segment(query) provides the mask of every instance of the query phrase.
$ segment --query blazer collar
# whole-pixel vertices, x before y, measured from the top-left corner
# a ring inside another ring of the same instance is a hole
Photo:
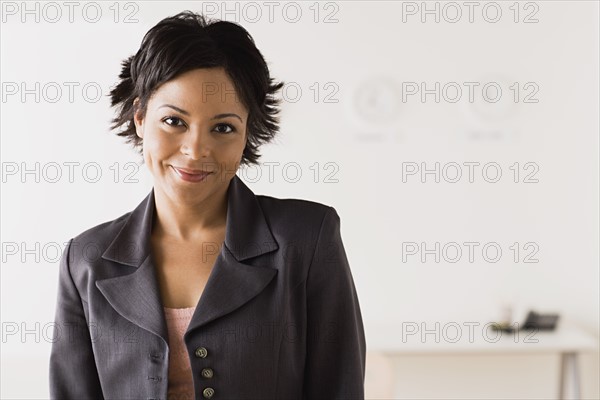
[[[255,195],[238,176],[234,175],[229,185],[228,192],[228,208],[226,222],[226,229],[225,244],[237,260],[240,261],[279,249],[278,246],[267,224],[261,208]],[[151,251],[150,242],[150,235],[152,230],[155,212],[154,187],[146,197],[132,212],[122,228],[103,254],[102,258],[135,267],[139,267]]]
[[[278,272],[273,266],[254,266],[241,262],[278,249],[279,247],[267,223],[263,212],[254,193],[235,175],[230,182],[228,189],[228,204],[225,241],[217,258],[185,335],[194,329],[238,308],[262,291]],[[155,214],[154,188],[146,197],[129,215],[122,228],[102,255],[103,259],[137,268],[134,272],[96,281],[96,285],[114,309],[125,318],[139,326],[160,336],[168,343],[168,335],[151,246],[150,238]],[[124,273],[129,271],[123,268]]]

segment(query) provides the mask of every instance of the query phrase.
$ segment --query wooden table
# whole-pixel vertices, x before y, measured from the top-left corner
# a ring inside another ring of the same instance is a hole
[[[395,356],[399,355],[434,354],[526,354],[559,353],[561,362],[558,389],[558,399],[570,398],[581,399],[580,376],[578,361],[578,354],[584,351],[594,351],[598,349],[598,339],[575,325],[560,322],[555,331],[519,331],[512,333],[494,331],[491,327],[491,323],[463,323],[427,323],[422,325],[423,329],[417,323],[391,324],[372,324],[366,326],[367,350]],[[571,396],[567,393],[570,386]]]

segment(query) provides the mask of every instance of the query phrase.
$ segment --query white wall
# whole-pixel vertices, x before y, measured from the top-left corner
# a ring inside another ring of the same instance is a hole
[[[294,3],[284,16],[282,2],[269,22],[267,5],[257,2],[263,18],[254,23],[255,9],[243,3],[228,3],[228,18],[246,26],[269,63],[274,76],[290,84],[282,115],[282,134],[274,144],[264,147],[263,161],[280,162],[272,182],[265,167],[258,182],[247,181],[256,194],[311,199],[335,206],[342,219],[343,237],[359,294],[367,334],[382,322],[497,321],[505,304],[514,306],[514,321],[521,321],[528,309],[560,313],[599,338],[598,180],[598,2],[518,2],[519,22],[515,22],[514,2],[477,2],[471,23],[465,3],[426,2],[427,9],[441,11],[438,23],[433,13],[421,21],[422,2],[349,2],[319,4],[318,18],[313,3]],[[29,175],[3,175],[2,192],[2,373],[1,398],[47,398],[46,367],[50,347],[43,328],[52,322],[57,280],[56,249],[76,233],[133,209],[153,185],[144,165],[135,173],[138,183],[125,183],[126,163],[139,161],[136,154],[107,129],[112,114],[106,95],[116,81],[122,59],[136,52],[144,33],[160,19],[185,9],[218,11],[211,16],[221,18],[223,2],[131,2],[127,9],[121,2],[117,19],[110,3],[97,3],[103,18],[93,24],[94,6],[84,15],[81,1],[70,23],[66,4],[27,3],[33,14],[24,13],[22,2],[4,2],[1,45],[2,92],[1,147],[3,174],[15,163],[19,167],[62,165],[63,178],[55,183]],[[395,359],[398,375],[392,377],[392,396],[399,398],[547,398],[556,394],[557,357],[550,355],[507,358],[413,357]],[[403,252],[403,243],[425,243],[428,249],[453,243],[477,242],[474,262],[469,262],[466,246],[458,262],[450,262],[455,253],[441,254],[440,262]],[[599,398],[597,352],[581,358],[584,398]],[[96,183],[85,182],[78,167],[73,183],[68,180],[65,162],[99,163],[103,177]],[[409,95],[408,89],[423,82],[429,90],[439,81],[441,97]],[[445,172],[437,183],[432,175],[402,175],[409,167],[421,165]],[[495,103],[484,101],[481,88],[486,84],[502,88],[502,98]],[[499,247],[503,254],[497,262],[486,261],[480,249],[487,243]],[[84,97],[81,89],[87,82],[102,89],[102,98],[95,102]],[[294,162],[301,167],[302,179],[292,184],[293,170],[283,176],[281,167]],[[24,248],[33,248],[38,243],[40,260],[20,259]],[[31,93],[21,100],[21,82],[30,90],[40,83],[40,102]],[[14,326],[38,333],[24,336],[8,334]],[[502,175],[495,184],[493,167],[483,174],[481,166],[499,167]],[[479,163],[471,183],[465,163]],[[372,381],[382,377],[369,375],[371,394],[383,388]],[[71,103],[66,82],[78,83]],[[465,81],[477,85],[472,102]],[[451,184],[457,165],[461,166],[462,178]],[[291,24],[297,6],[303,11],[299,22]],[[497,23],[485,21],[495,18],[496,4],[503,13]],[[520,252],[516,263],[511,246],[517,241]],[[18,364],[31,356],[37,368]],[[462,97],[454,103],[456,85],[463,90]],[[123,23],[131,11],[139,22]],[[463,18],[452,24],[456,11],[459,5]],[[10,243],[17,243],[17,254],[8,254]],[[533,249],[536,263],[523,261]],[[114,163],[122,175],[113,182]],[[54,103],[56,85],[63,93]],[[321,174],[314,183],[314,163]],[[530,172],[537,182],[523,182]],[[336,183],[324,182],[331,171]],[[539,22],[523,23],[525,15]],[[514,163],[520,172],[515,184]],[[293,102],[298,87],[303,94]],[[518,86],[519,101],[512,100]]]

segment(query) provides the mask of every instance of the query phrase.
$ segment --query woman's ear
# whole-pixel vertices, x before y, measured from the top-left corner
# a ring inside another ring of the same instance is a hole
[[[134,116],[133,117],[134,122],[137,136],[141,138],[143,138],[143,133],[144,123],[142,113],[140,109],[139,108],[139,98],[136,98],[133,103]]]

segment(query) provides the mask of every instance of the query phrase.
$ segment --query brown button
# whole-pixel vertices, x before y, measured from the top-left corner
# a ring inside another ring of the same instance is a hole
[[[210,368],[206,368],[202,369],[201,373],[204,378],[212,378],[213,376],[213,370]]]
[[[211,396],[213,396],[215,392],[213,388],[208,387],[203,390],[203,397],[208,399],[213,397]]]
[[[207,354],[207,349],[204,347],[198,347],[195,351],[196,358],[197,357],[202,358],[206,358]]]

